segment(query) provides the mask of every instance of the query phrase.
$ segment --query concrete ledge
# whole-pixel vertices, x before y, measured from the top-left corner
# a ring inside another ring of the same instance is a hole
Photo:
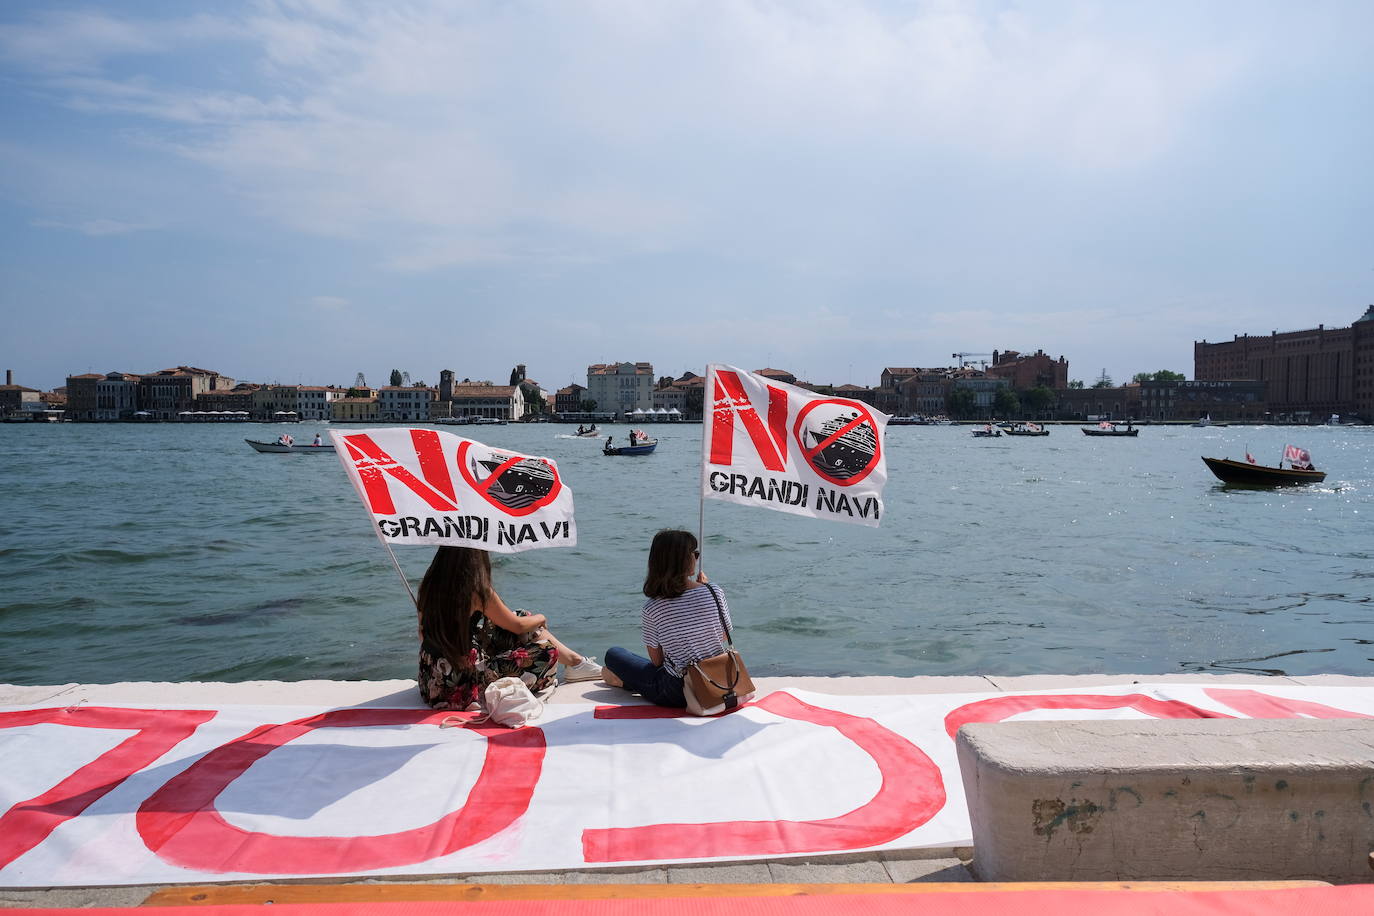
[[[1374,846],[1374,720],[1246,720],[1184,720],[1019,722],[965,725],[957,735],[957,751],[971,817],[975,854],[973,869],[981,881],[1081,881],[1175,879],[1229,880],[1302,878],[1346,882],[1369,881],[1369,855]]]

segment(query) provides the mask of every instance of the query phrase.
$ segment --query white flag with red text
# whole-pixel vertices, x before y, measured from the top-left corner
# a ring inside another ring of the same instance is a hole
[[[574,546],[576,542],[572,492],[563,482],[554,460],[493,447],[449,433],[426,429],[385,428],[354,432],[330,431],[337,454],[382,539],[390,543],[466,546],[502,554],[544,547]]]
[[[707,367],[703,440],[702,494],[706,497],[817,518],[878,526],[883,509],[882,492],[887,478],[883,438],[888,416],[860,401],[822,395],[726,365],[712,364]]]
[[[1289,444],[1285,446],[1283,458],[1289,461],[1291,466],[1305,468],[1311,464],[1311,457],[1310,453],[1307,449]]]

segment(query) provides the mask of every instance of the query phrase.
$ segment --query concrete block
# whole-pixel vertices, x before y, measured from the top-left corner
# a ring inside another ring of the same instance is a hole
[[[878,856],[870,853],[819,857],[805,857],[771,860],[767,863],[773,883],[796,884],[814,883],[837,884],[891,883],[891,878]]]
[[[890,879],[894,883],[939,882],[970,882],[975,879],[959,858],[906,858],[884,854],[882,859]]]
[[[628,868],[612,868],[582,871],[572,871],[564,873],[561,883],[568,884],[666,884],[668,879],[666,867],[630,867]]]
[[[975,875],[984,881],[1194,879],[1198,880],[1309,879],[1350,882],[1369,880],[1368,854],[1374,849],[1374,720],[1281,720],[1217,719],[1024,722],[967,725],[958,732],[956,745],[972,823]]]
[[[672,866],[667,867],[668,883],[673,884],[765,884],[773,882],[767,862],[720,863]]]

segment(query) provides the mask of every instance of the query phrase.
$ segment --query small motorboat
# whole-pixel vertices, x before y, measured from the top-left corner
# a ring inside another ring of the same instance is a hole
[[[603,454],[607,456],[630,456],[647,455],[653,453],[658,443],[656,439],[645,438],[636,440],[636,445],[615,446],[609,437],[603,449]]]
[[[594,425],[587,429],[583,429],[580,427],[578,432],[574,434],[576,437],[587,438],[600,438],[602,431],[596,426]]]
[[[256,451],[262,453],[290,453],[294,454],[335,453],[334,445],[330,442],[319,445],[303,443],[264,442],[250,439],[244,439]]]
[[[1114,436],[1121,437],[1135,437],[1140,432],[1129,423],[1123,428],[1116,424],[1109,421],[1103,421],[1095,426],[1080,427],[1084,435],[1110,437]]]
[[[1203,461],[1216,477],[1226,483],[1260,486],[1275,486],[1322,482],[1326,476],[1326,472],[1313,469],[1287,468],[1266,466],[1246,461],[1213,458],[1202,456]]]
[[[972,429],[972,436],[978,438],[1001,437],[1005,434],[1002,428],[988,423],[985,427]]]
[[[1051,433],[1043,425],[1034,423],[1026,422],[1003,427],[1005,434],[1009,436],[1047,436]]]

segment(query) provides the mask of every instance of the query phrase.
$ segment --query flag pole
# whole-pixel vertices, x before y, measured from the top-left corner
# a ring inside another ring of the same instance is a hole
[[[413,605],[418,609],[418,602],[415,594],[406,576],[400,566],[397,558],[391,546],[381,535],[380,530],[377,533],[379,539],[387,551],[394,567],[398,575],[405,586]]]

